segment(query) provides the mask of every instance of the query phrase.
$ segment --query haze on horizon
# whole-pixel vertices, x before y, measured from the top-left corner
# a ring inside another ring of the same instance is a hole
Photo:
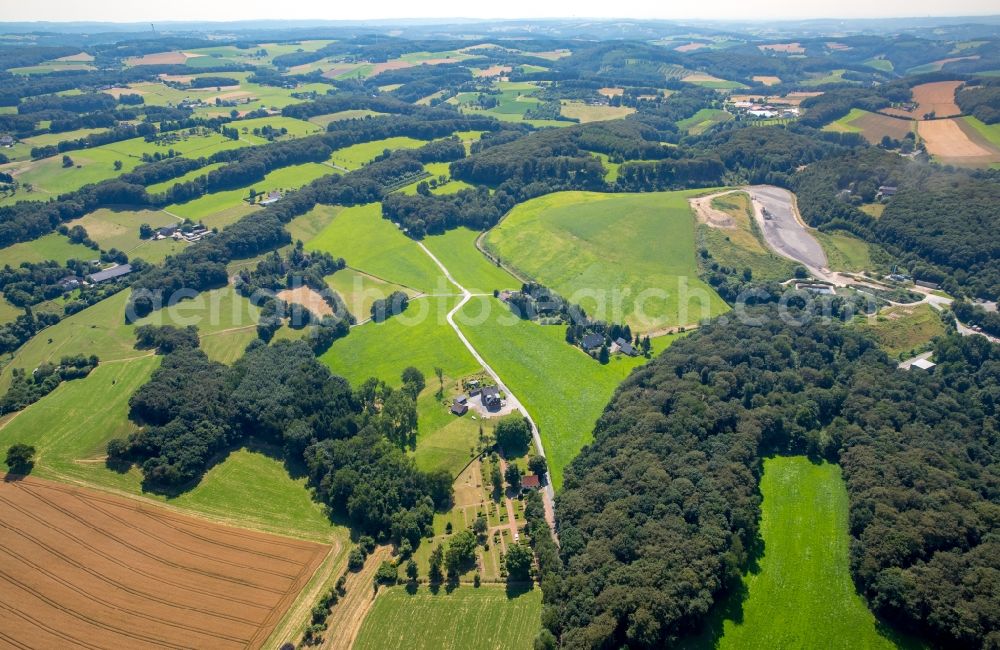
[[[708,10],[698,3],[664,2],[660,0],[637,0],[626,6],[591,0],[552,0],[542,3],[526,0],[507,0],[501,4],[473,3],[457,0],[430,0],[418,4],[396,0],[373,0],[369,2],[336,5],[318,0],[287,0],[281,3],[270,0],[174,0],[168,3],[144,3],[131,0],[103,0],[99,3],[83,3],[78,0],[48,0],[36,3],[20,3],[4,0],[0,13],[0,22],[52,21],[57,22],[91,21],[116,22],[281,20],[361,20],[462,18],[481,19],[606,18],[685,20],[773,20],[975,16],[996,14],[999,8],[994,0],[958,0],[945,4],[923,0],[885,0],[877,4],[867,0],[839,0],[835,3],[812,3],[788,0],[768,0],[756,3],[734,0],[715,0]]]

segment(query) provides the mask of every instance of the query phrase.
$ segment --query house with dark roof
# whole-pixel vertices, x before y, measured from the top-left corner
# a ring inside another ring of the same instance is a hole
[[[58,284],[63,291],[69,291],[77,288],[82,284],[82,279],[76,276],[70,275],[59,280]]]
[[[466,401],[459,402],[458,400],[455,400],[450,410],[453,415],[461,416],[467,413],[469,407]]]
[[[481,399],[484,406],[490,410],[499,410],[501,407],[501,400],[498,387],[494,386],[487,386],[482,389],[481,394]]]
[[[521,487],[525,490],[538,490],[541,486],[541,482],[539,476],[535,474],[529,474],[521,478]]]
[[[581,346],[583,349],[588,351],[599,348],[604,344],[604,337],[596,333],[587,333],[581,340]]]
[[[629,356],[636,356],[639,354],[632,345],[632,344],[621,337],[617,338],[612,345],[612,352],[620,352]]]
[[[132,268],[130,264],[122,264],[88,275],[87,277],[89,281],[95,284],[119,278],[132,272]]]

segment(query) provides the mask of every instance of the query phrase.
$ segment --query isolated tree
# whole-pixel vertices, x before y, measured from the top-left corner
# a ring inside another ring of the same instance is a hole
[[[514,544],[509,547],[504,559],[508,577],[508,581],[521,582],[527,581],[530,577],[530,572],[532,564],[533,556],[530,548],[519,544]]]
[[[403,383],[402,390],[408,394],[415,401],[424,388],[426,384],[424,376],[420,370],[413,366],[409,366],[403,370],[401,377]]]
[[[405,571],[407,577],[410,582],[416,582],[418,575],[418,566],[416,562],[411,558],[407,563]]]
[[[28,473],[31,469],[36,451],[35,447],[20,443],[9,446],[6,457],[6,462],[11,472],[21,474]]]
[[[123,168],[123,164],[121,160],[115,160],[113,164],[114,169],[115,171],[119,171]]]
[[[609,363],[610,357],[608,346],[605,343],[600,349],[598,356],[598,360],[601,364],[605,364]]]
[[[69,155],[63,155],[62,160],[62,167],[65,168],[74,167],[74,162]]]
[[[140,225],[139,233],[141,239],[148,239],[153,236],[154,232],[151,226],[146,223]]]
[[[443,369],[439,367],[435,367],[434,371],[439,381],[439,389],[438,394],[439,399],[443,394]]]
[[[493,463],[491,467],[491,475],[490,475],[494,496],[498,498],[503,492],[503,479],[501,471],[497,463]]]
[[[428,576],[431,583],[440,583],[443,578],[443,573],[442,569],[444,560],[444,552],[443,545],[439,545],[432,550],[429,560],[429,571]]]
[[[544,476],[547,471],[547,463],[544,456],[534,456],[529,460],[528,465],[531,472],[539,476]]]

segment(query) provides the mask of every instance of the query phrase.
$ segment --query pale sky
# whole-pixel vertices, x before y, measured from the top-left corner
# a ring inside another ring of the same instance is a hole
[[[300,19],[351,20],[405,18],[507,18],[586,17],[602,18],[743,20],[747,19],[858,18],[985,15],[1000,13],[997,0],[952,0],[946,3],[928,0],[830,0],[823,2],[804,0],[714,0],[708,3],[672,0],[635,0],[625,3],[590,0],[502,0],[495,2],[460,0],[369,0],[363,1],[321,0],[169,0],[162,2],[146,0],[0,0],[0,21],[92,21],[139,22],[183,20],[223,21],[265,19]]]

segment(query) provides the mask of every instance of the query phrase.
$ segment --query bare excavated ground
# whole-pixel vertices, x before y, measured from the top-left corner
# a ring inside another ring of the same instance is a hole
[[[8,476],[0,485],[0,590],[0,645],[18,647],[136,648],[141,647],[186,648],[260,648],[326,555],[328,546],[229,527],[176,513],[132,499],[31,478],[15,480]]]
[[[698,221],[715,228],[730,229],[736,227],[736,223],[730,215],[713,207],[712,202],[715,198],[734,193],[736,190],[727,191],[690,199],[689,203]]]
[[[305,286],[301,286],[293,289],[286,289],[277,293],[278,298],[287,302],[299,304],[315,314],[321,315],[333,315],[333,310],[328,303],[324,300],[322,295],[310,288]]]

